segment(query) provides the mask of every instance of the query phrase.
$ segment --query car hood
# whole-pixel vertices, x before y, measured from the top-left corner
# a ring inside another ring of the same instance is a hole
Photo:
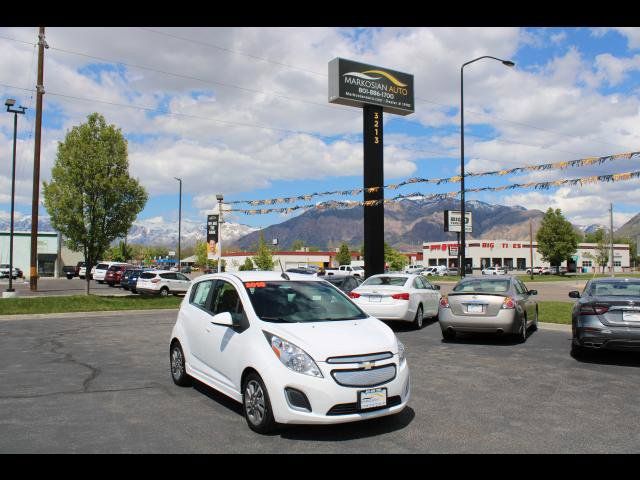
[[[263,322],[263,330],[278,336],[293,343],[307,353],[316,361],[324,362],[329,357],[376,353],[388,351],[397,354],[397,344],[395,334],[389,327],[379,320],[370,317],[365,319],[353,320],[294,323],[288,324]]]

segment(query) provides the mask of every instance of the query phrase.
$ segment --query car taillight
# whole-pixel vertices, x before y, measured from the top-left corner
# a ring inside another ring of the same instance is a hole
[[[398,294],[393,294],[392,293],[391,298],[401,300],[407,300],[407,302],[410,298],[410,297],[409,293],[396,293]]]
[[[150,280],[150,282],[155,284],[156,283],[160,282],[160,279],[158,278],[154,278]]]
[[[506,297],[501,308],[504,309],[514,309],[515,307],[515,303],[512,297]]]
[[[441,308],[450,308],[450,305],[448,301],[448,298],[445,296],[440,299],[440,303],[439,304]]]
[[[601,315],[605,313],[609,310],[609,306],[598,305],[592,306],[594,305],[584,305],[580,307],[579,315]]]
[[[359,293],[353,292],[351,292],[347,295],[351,298],[359,298],[361,295]]]

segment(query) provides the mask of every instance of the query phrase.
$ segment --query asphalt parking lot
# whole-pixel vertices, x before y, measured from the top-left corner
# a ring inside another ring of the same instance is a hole
[[[640,449],[640,356],[606,351],[585,363],[569,357],[570,332],[563,326],[549,326],[532,333],[524,345],[498,338],[469,336],[452,343],[443,342],[437,324],[429,324],[419,333],[399,326],[392,327],[407,347],[413,387],[409,406],[399,415],[358,423],[317,427],[289,426],[270,436],[258,436],[247,427],[239,405],[200,383],[190,388],[175,387],[169,375],[168,341],[177,311],[133,312],[78,315],[74,318],[0,319],[0,453],[508,453],[637,453]]]

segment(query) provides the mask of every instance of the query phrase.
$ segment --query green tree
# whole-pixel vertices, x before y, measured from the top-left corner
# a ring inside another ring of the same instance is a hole
[[[398,251],[394,249],[385,242],[384,247],[385,262],[389,265],[389,270],[394,271],[401,271],[409,263],[409,259]]]
[[[118,245],[111,247],[106,254],[106,259],[118,262],[126,262],[133,259],[134,249],[129,245],[122,241],[120,241]]]
[[[204,268],[209,267],[213,267],[214,261],[208,259],[208,254],[207,243],[208,242],[205,241],[196,243],[195,250],[196,261],[197,265]],[[216,265],[217,268],[217,262]]]
[[[297,239],[299,240],[296,240],[292,243],[291,248],[292,251],[298,251],[303,249],[305,245],[305,243],[303,240]]]
[[[536,240],[538,243],[538,250],[541,254],[544,261],[548,261],[553,266],[559,266],[563,261],[568,259],[577,251],[578,241],[578,235],[573,228],[572,224],[567,220],[563,216],[560,209],[553,210],[549,208],[542,219],[541,226],[536,235]]]
[[[45,206],[50,216],[53,227],[65,237],[67,246],[74,251],[82,251],[89,269],[105,253],[112,241],[126,235],[137,215],[145,206],[148,196],[145,190],[136,179],[129,176],[127,143],[120,129],[107,124],[103,116],[93,112],[84,124],[74,127],[67,133],[64,141],[59,143],[50,182],[43,182],[43,196]],[[86,276],[86,293],[90,288],[90,275]]]
[[[274,262],[271,251],[266,244],[263,235],[261,231],[257,249],[256,254],[252,259],[254,263],[259,270],[265,270],[269,271],[273,269]]]
[[[244,264],[239,267],[239,270],[242,271],[251,271],[255,268],[254,267],[253,263],[250,257],[247,257],[245,260]]]
[[[351,255],[347,243],[343,242],[341,245],[339,250],[336,256],[336,262],[340,265],[349,265],[351,262]]]

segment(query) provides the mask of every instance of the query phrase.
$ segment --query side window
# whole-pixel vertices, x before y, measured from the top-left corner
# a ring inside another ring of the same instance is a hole
[[[228,282],[224,281],[220,281],[214,293],[214,298],[212,304],[212,311],[214,315],[219,313],[230,312],[235,324],[239,324],[242,329],[246,329],[249,326],[247,318],[245,314],[242,302],[238,293],[234,286]]]
[[[190,281],[190,279],[184,275],[179,273],[175,273],[177,279],[179,280],[186,281]]]
[[[163,273],[159,275],[162,279],[169,280],[175,280],[176,278],[176,274],[174,273]]]
[[[421,277],[416,277],[414,280],[414,288],[419,289],[425,289],[427,288],[424,283]]]
[[[197,306],[208,310],[208,306],[209,304],[208,300],[213,287],[214,281],[212,280],[208,280],[197,283],[193,288],[191,295],[190,303]]]
[[[430,289],[433,290],[434,288],[432,284],[425,278],[424,277],[420,277],[426,289]]]
[[[527,293],[527,290],[522,283],[523,282],[517,281],[515,281],[514,283],[517,292],[524,295],[525,294]]]

